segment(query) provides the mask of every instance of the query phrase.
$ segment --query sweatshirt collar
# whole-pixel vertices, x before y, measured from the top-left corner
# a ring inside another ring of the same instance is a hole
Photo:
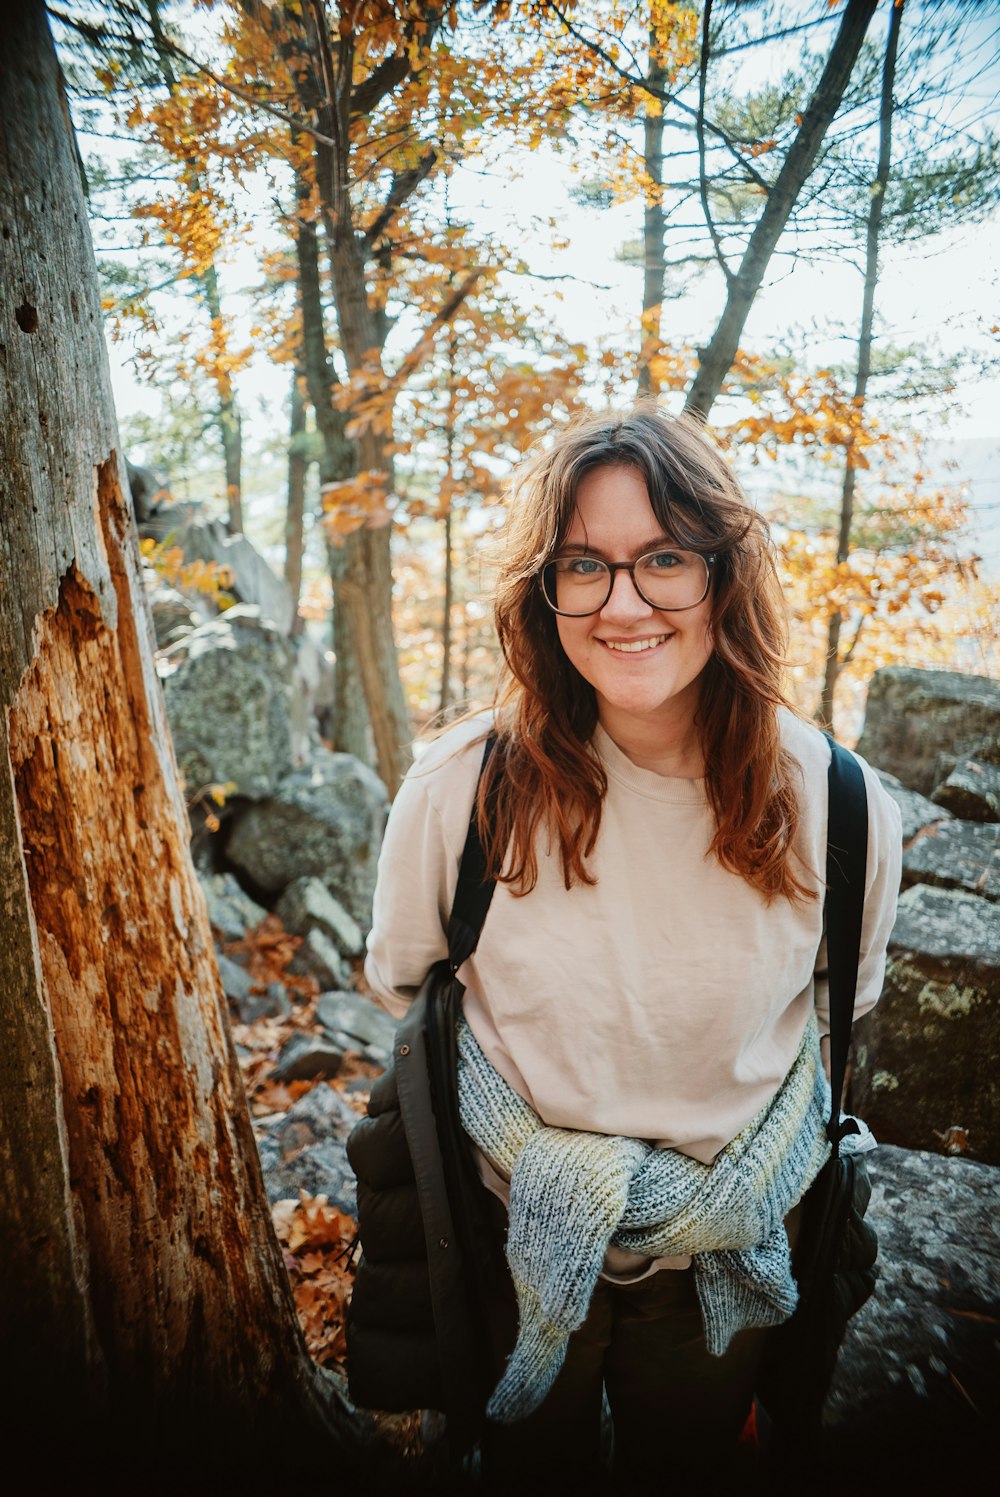
[[[707,803],[705,778],[691,779],[663,776],[653,771],[635,765],[598,723],[595,727],[592,739],[592,746],[610,778],[635,793],[667,804],[701,806]]]

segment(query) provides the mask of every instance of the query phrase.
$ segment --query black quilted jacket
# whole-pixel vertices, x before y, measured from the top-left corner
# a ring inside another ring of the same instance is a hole
[[[497,1271],[497,1250],[482,1214],[483,1187],[478,1181],[459,1122],[455,1077],[455,1014],[464,989],[444,962],[434,968],[396,1033],[392,1064],[373,1087],[367,1115],[353,1129],[346,1148],[358,1182],[358,1218],[362,1252],[347,1320],[348,1372],[351,1399],[359,1406],[391,1411],[429,1408],[445,1411],[452,1448],[471,1445],[478,1436],[490,1383],[490,1361],[484,1304],[485,1276]]]

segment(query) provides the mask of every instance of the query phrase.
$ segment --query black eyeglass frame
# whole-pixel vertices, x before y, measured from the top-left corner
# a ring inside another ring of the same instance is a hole
[[[554,558],[544,564],[536,574],[540,592],[547,607],[558,616],[576,618],[589,617],[601,611],[607,604],[613,592],[616,573],[623,570],[628,571],[633,587],[638,595],[649,607],[666,612],[681,612],[700,605],[708,595],[711,587],[713,568],[717,560],[717,553],[688,552],[700,556],[706,567],[706,579],[704,591],[696,602],[679,606],[669,606],[656,603],[644,594],[636,578],[635,569],[645,560],[663,550],[686,550],[687,548],[660,547],[653,551],[646,552],[632,562],[609,562],[600,557],[586,558],[598,562],[608,569],[608,588],[605,598],[599,606],[583,612],[568,612],[555,607],[549,596],[545,583],[545,574],[554,566],[559,558]]]

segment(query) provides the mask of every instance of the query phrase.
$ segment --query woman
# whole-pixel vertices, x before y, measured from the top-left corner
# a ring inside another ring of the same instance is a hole
[[[479,833],[499,882],[477,951],[458,974],[467,987],[458,1043],[461,1118],[502,1236],[511,1270],[492,1304],[497,1377],[483,1443],[483,1468],[494,1476],[592,1476],[599,1468],[603,1396],[610,1404],[616,1477],[722,1474],[739,1450],[769,1329],[789,1316],[796,1296],[788,1258],[799,1200],[826,1157],[820,1037],[827,1023],[822,951],[828,740],[790,711],[780,690],[784,623],[767,529],[700,428],[643,403],[629,413],[588,416],[529,457],[515,476],[495,613],[505,665],[492,720],[499,739],[479,784]],[[386,1009],[400,1018],[432,965],[447,954],[446,930],[488,726],[470,717],[428,745],[395,799],[381,856],[365,975]],[[870,823],[866,899],[856,1016],[877,1002],[900,876],[900,816],[866,765]]]

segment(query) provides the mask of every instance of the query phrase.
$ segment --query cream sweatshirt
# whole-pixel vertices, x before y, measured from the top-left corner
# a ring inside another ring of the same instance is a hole
[[[520,899],[498,884],[476,954],[461,970],[468,1022],[488,1059],[548,1125],[642,1138],[708,1163],[775,1094],[794,1059],[813,1004],[825,1033],[829,1026],[822,943],[822,881],[826,852],[828,742],[815,728],[782,710],[782,738],[800,768],[800,823],[795,846],[798,870],[819,894],[814,901],[767,900],[740,877],[723,869],[708,851],[715,826],[702,781],[663,777],[634,765],[599,726],[592,744],[607,770],[608,788],[598,843],[590,865],[598,881],[566,891],[558,854],[541,850],[537,888]],[[432,964],[447,956],[446,931],[488,724],[483,719],[457,724],[423,749],[393,802],[380,858],[365,973],[373,992],[392,1016],[401,1018]],[[865,913],[855,1016],[868,1012],[879,997],[901,873],[900,813],[870,768],[861,760],[870,803]]]

